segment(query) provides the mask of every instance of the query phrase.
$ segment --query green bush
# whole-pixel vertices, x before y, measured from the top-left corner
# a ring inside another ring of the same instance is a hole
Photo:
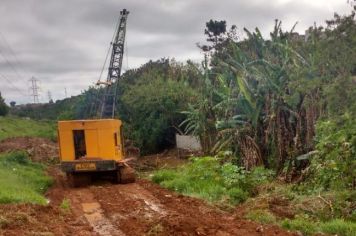
[[[46,176],[43,165],[36,163],[32,163],[24,152],[14,152],[0,155],[0,203],[10,203],[25,202],[41,204],[46,204],[47,202],[43,194],[52,183],[52,179],[48,176]]]
[[[222,202],[227,201],[231,204],[236,204],[244,202],[254,191],[256,186],[268,180],[272,173],[262,168],[256,168],[250,172],[246,171],[242,168],[230,163],[226,163],[222,164],[218,158],[214,157],[202,157],[200,158],[192,158],[188,164],[175,170],[162,169],[155,172],[152,178],[154,182],[159,184],[168,189],[184,194],[201,198],[211,202]]]
[[[316,190],[335,190],[352,189],[356,175],[355,171],[356,166],[356,118],[348,113],[332,120],[323,121],[319,121],[317,125],[317,133],[316,137],[317,143],[316,147],[318,151],[317,157],[312,160],[311,169],[312,177],[310,181]],[[305,183],[308,185],[311,183]]]
[[[16,164],[26,165],[30,164],[30,160],[26,154],[26,153],[22,151],[18,151],[16,152],[11,152],[13,153],[6,155],[5,158],[4,156],[2,161],[3,165],[8,166],[10,166]]]
[[[227,192],[228,195],[231,203],[234,204],[238,204],[243,202],[247,200],[248,196],[249,196],[248,193],[239,188],[234,187],[230,189]]]
[[[125,123],[125,132],[144,153],[154,153],[172,144],[176,131],[172,127],[177,126],[182,122],[184,115],[180,113],[187,105],[193,94],[192,88],[180,81],[176,81],[168,78],[164,75],[150,74],[140,79],[140,82],[129,86],[120,97],[119,113],[123,114],[121,117]]]

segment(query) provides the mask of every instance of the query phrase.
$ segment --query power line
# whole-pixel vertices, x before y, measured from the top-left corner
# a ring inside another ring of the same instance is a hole
[[[16,54],[9,43],[8,42],[2,32],[0,30],[0,37],[2,38],[10,52],[14,58],[16,62],[19,66],[19,67],[23,68],[23,66],[18,59],[17,55]]]
[[[16,90],[24,96],[28,96],[28,95],[22,92],[21,89],[20,89],[14,84],[13,84],[11,80],[10,80],[6,77],[4,75],[0,74],[0,77],[4,78],[8,83],[10,85],[11,85],[12,88]]]
[[[1,54],[5,61],[11,68],[19,78],[23,79],[25,78],[21,76],[17,70],[13,65],[6,57],[2,51],[0,49],[0,54]]]

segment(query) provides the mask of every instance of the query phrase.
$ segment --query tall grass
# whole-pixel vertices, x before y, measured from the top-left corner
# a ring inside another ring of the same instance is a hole
[[[152,180],[164,187],[181,193],[187,195],[204,199],[210,202],[224,202],[232,204],[235,204],[243,202],[253,193],[255,187],[270,178],[272,173],[262,168],[257,168],[251,172],[248,172],[241,168],[230,163],[220,163],[219,159],[212,157],[203,157],[201,158],[193,158],[190,163],[183,166],[177,169],[164,169],[156,171],[153,175]]]
[[[7,138],[14,137],[26,137],[28,136],[49,138],[53,140],[56,138],[56,125],[54,121],[38,121],[29,119],[13,117],[9,116],[10,117],[0,117],[0,141]]]
[[[52,183],[52,179],[48,176],[46,176],[43,165],[31,162],[24,152],[10,152],[12,153],[0,154],[0,203],[17,203],[21,202],[41,204],[46,204],[47,201],[43,195],[43,194]]]
[[[323,222],[319,222],[314,219],[312,219],[306,215],[302,215],[295,218],[296,219],[289,220],[287,219],[281,222],[281,227],[291,230],[296,230],[301,232],[302,234],[307,236],[322,232],[332,235],[347,236],[352,236],[356,235],[356,223],[351,221],[346,221],[342,219],[334,219],[329,221]]]

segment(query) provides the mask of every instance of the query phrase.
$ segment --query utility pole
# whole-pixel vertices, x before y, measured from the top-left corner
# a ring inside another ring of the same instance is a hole
[[[67,95],[67,89],[65,87],[65,98],[69,97]]]
[[[29,80],[31,84],[30,90],[32,91],[32,94],[29,95],[33,97],[33,102],[34,104],[39,103],[39,87],[37,83],[39,81],[34,77],[33,77]]]

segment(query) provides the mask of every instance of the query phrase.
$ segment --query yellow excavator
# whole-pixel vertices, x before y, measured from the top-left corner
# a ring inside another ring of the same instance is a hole
[[[93,177],[103,174],[111,176],[117,183],[131,183],[135,181],[135,172],[127,163],[125,157],[124,144],[121,120],[115,119],[115,107],[117,99],[117,93],[123,58],[126,29],[126,24],[129,11],[123,9],[120,13],[119,21],[114,36],[114,41],[110,44],[111,51],[111,55],[107,78],[105,82],[98,81],[96,85],[103,86],[101,89],[103,95],[94,107],[94,116],[100,118],[96,119],[76,120],[58,121],[58,137],[60,154],[61,168],[67,175],[68,180],[70,184],[75,187],[85,185],[91,182]]]

